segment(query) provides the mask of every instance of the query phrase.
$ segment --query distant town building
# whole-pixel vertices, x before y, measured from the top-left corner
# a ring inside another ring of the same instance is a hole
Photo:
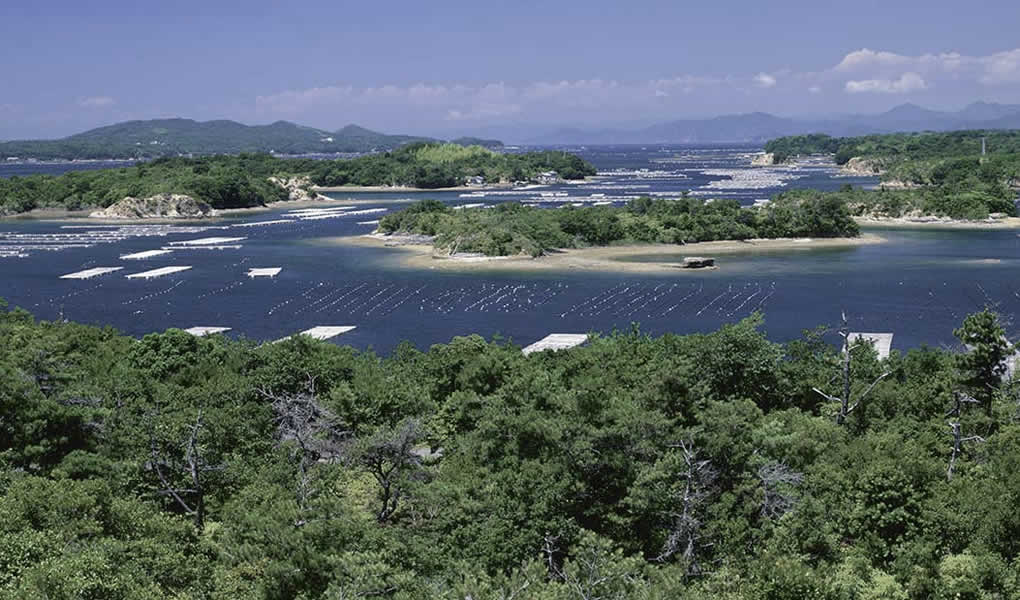
[[[468,176],[465,181],[465,185],[470,186],[483,186],[486,182],[484,176]]]
[[[561,179],[559,175],[556,171],[549,171],[538,174],[535,179],[537,183],[546,185],[560,183]]]

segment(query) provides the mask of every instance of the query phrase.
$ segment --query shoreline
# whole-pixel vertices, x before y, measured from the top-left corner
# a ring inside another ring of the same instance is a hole
[[[997,230],[1020,229],[1020,217],[1007,217],[1000,219],[974,220],[953,219],[934,217],[925,218],[891,217],[853,217],[854,221],[862,228],[887,229],[945,229],[968,230]]]
[[[359,193],[413,193],[436,192],[465,192],[513,189],[513,184],[488,184],[477,186],[458,186],[438,188],[424,188],[401,186],[312,186],[310,191],[321,193],[336,193],[340,192]]]
[[[759,252],[792,252],[824,248],[847,248],[884,243],[886,238],[866,233],[857,238],[791,238],[701,242],[684,245],[660,244],[639,244],[568,249],[553,251],[541,257],[515,256],[496,257],[470,256],[462,258],[437,256],[432,245],[425,244],[411,236],[389,236],[381,234],[319,238],[314,243],[394,249],[396,263],[403,268],[455,271],[498,271],[521,272],[550,271],[581,271],[631,273],[695,273],[720,270],[717,268],[681,268],[682,255],[699,256],[751,254]],[[633,259],[647,256],[676,257],[676,261],[662,262],[643,262]]]

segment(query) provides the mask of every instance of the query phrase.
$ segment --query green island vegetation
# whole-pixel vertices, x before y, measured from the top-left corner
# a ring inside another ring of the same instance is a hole
[[[891,161],[902,160],[926,160],[956,158],[966,156],[981,156],[982,138],[986,138],[986,147],[989,155],[1020,153],[1020,130],[957,130],[959,131],[881,134],[852,137],[833,137],[823,134],[815,134],[781,137],[766,142],[765,151],[774,154],[778,163],[799,155],[824,154],[833,154],[837,164],[845,164],[854,157],[887,159]]]
[[[955,186],[868,190],[846,184],[839,191],[827,192],[809,189],[789,190],[778,195],[776,199],[795,200],[820,200],[826,198],[846,206],[850,214],[857,217],[891,218],[929,216],[969,220],[983,220],[996,213],[1011,216],[1017,216],[1015,203],[1016,193],[996,186],[965,185]]]
[[[146,197],[162,193],[186,194],[208,203],[215,208],[235,208],[257,206],[287,198],[287,191],[268,181],[268,177],[288,169],[292,163],[269,155],[217,156],[193,159],[183,158],[165,158],[121,168],[69,172],[58,176],[36,175],[0,178],[0,215],[22,213],[38,208],[60,208],[72,210],[106,207],[127,197]]]
[[[0,160],[11,157],[53,160],[139,158],[145,159],[192,154],[198,155],[252,153],[306,154],[317,153],[359,153],[389,150],[411,143],[435,141],[427,138],[402,135],[388,135],[353,125],[332,132],[281,121],[266,125],[250,126],[227,120],[199,122],[190,119],[175,118],[121,122],[55,140],[0,141]]]
[[[590,164],[575,155],[561,151],[545,151],[516,154],[501,154],[480,146],[462,146],[455,144],[430,144],[410,144],[392,152],[363,156],[349,160],[321,161],[310,174],[314,184],[326,186],[374,186],[378,185],[407,186],[428,189],[461,186],[468,177],[480,177],[487,183],[509,183],[529,180],[542,172],[553,171],[562,179],[573,180],[595,175],[597,170]]]
[[[500,140],[467,136],[450,140],[450,143],[465,146],[480,146],[491,149],[498,149],[503,147],[504,143]]]
[[[434,236],[435,247],[451,252],[473,252],[493,256],[525,254],[538,257],[549,250],[631,243],[655,243],[680,244],[706,241],[796,237],[856,237],[860,232],[842,199],[831,195],[789,195],[761,207],[742,207],[736,200],[717,200],[709,202],[696,198],[665,199],[637,198],[625,206],[571,207],[550,209],[525,206],[518,203],[502,203],[493,207],[455,210],[436,200],[424,200],[382,218],[378,226],[382,233],[401,233]]]
[[[199,158],[162,158],[128,167],[66,173],[58,176],[40,175],[0,178],[0,215],[22,213],[37,208],[63,208],[68,209],[103,208],[128,196],[145,197],[161,193],[187,194],[216,208],[237,208],[258,206],[289,197],[283,188],[268,181],[270,176],[307,177],[309,185],[331,185],[346,184],[372,186],[405,185],[430,188],[463,185],[467,177],[480,176],[487,181],[508,181],[527,180],[542,172],[553,170],[566,179],[582,178],[596,173],[592,166],[576,156],[562,152],[544,152],[504,155],[476,146],[467,147],[451,144],[424,143],[408,145],[392,152],[373,154],[350,159],[322,160],[307,158],[279,158],[266,154],[219,155]]]
[[[0,597],[29,600],[290,599],[656,599],[976,600],[1020,597],[1020,428],[1014,383],[1001,380],[1011,348],[994,313],[971,314],[955,333],[969,353],[922,347],[881,360],[867,343],[841,354],[817,330],[783,345],[768,341],[756,316],[707,334],[646,336],[637,329],[594,338],[586,347],[524,356],[515,344],[469,335],[420,351],[405,343],[387,357],[299,337],[264,345],[168,330],[136,340],[109,329],[64,322],[39,322],[17,308],[0,314]]]
[[[766,151],[774,153],[778,163],[796,155],[825,153],[834,154],[837,164],[848,164],[852,158],[860,158],[881,171],[881,180],[892,188],[906,187],[910,189],[882,189],[874,191],[844,189],[831,195],[845,199],[855,215],[897,217],[906,215],[948,217],[964,219],[983,219],[994,213],[1016,216],[1015,202],[1020,181],[1020,131],[957,131],[944,133],[894,134],[838,138],[818,134],[775,139],[766,144]],[[791,191],[783,194],[798,196],[825,196],[820,192]],[[986,138],[987,155],[981,155],[981,138]]]

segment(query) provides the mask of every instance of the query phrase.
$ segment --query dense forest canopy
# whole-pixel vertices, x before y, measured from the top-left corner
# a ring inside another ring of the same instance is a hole
[[[593,166],[575,155],[561,151],[545,151],[516,154],[503,154],[478,146],[462,146],[454,144],[412,144],[391,152],[365,156],[349,160],[320,162],[311,173],[312,180],[318,185],[331,186],[355,185],[362,186],[386,185],[407,186],[430,189],[463,185],[468,177],[481,177],[488,183],[527,181],[542,172],[554,171],[563,179],[574,180],[597,174]]]
[[[919,186],[923,189],[883,192],[873,194],[857,191],[852,203],[868,212],[882,213],[892,216],[909,213],[960,218],[985,218],[990,213],[1016,214],[1015,202],[1020,181],[1020,131],[955,131],[944,133],[931,133],[875,135],[851,138],[835,138],[820,134],[779,138],[766,144],[766,151],[773,152],[777,161],[782,162],[793,156],[807,154],[834,154],[837,164],[846,164],[851,158],[860,157],[881,171],[882,182],[899,185]],[[986,141],[986,154],[982,154],[982,138]]]
[[[25,212],[37,208],[64,208],[73,209],[105,207],[128,196],[145,197],[160,193],[188,194],[217,208],[252,207],[287,198],[286,191],[267,180],[272,176],[307,176],[311,184],[408,185],[429,188],[462,185],[467,177],[479,175],[490,181],[526,180],[542,172],[554,170],[567,179],[581,178],[596,173],[592,166],[576,156],[563,152],[540,152],[504,155],[480,147],[430,143],[409,145],[395,151],[347,159],[327,160],[278,158],[265,154],[220,155],[200,158],[163,158],[129,167],[67,173],[59,176],[37,175],[0,179],[0,215]]]
[[[923,347],[881,361],[866,343],[842,353],[814,332],[782,346],[768,341],[757,316],[708,334],[648,336],[635,329],[598,338],[585,347],[523,356],[517,344],[465,336],[423,351],[404,344],[388,358],[299,337],[264,346],[172,330],[135,340],[106,328],[37,321],[17,310],[0,314],[0,597],[26,599],[181,599],[497,598],[798,599],[1002,599],[1020,596],[1020,439],[1015,386],[1002,378],[1010,348],[994,313],[969,316],[954,333],[973,350],[963,353]]]
[[[900,133],[837,138],[822,134],[799,135],[777,138],[766,143],[765,150],[775,154],[778,163],[798,155],[823,154],[834,154],[837,164],[844,164],[854,157],[894,160],[924,160],[981,156],[982,138],[986,138],[986,151],[991,154],[1020,154],[1020,130],[962,130],[947,132]]]
[[[538,256],[551,249],[606,245],[616,243],[656,243],[679,244],[705,241],[792,237],[849,237],[859,235],[859,230],[841,199],[830,195],[782,197],[764,207],[742,207],[736,200],[716,200],[708,202],[700,198],[662,199],[641,198],[630,201],[626,206],[570,207],[547,209],[526,206],[516,203],[501,203],[491,208],[453,209],[437,201],[422,201],[380,219],[379,229],[386,233],[408,233],[435,236],[435,247],[454,252],[477,252],[492,256],[524,254]]]
[[[789,190],[780,194],[777,199],[808,201],[830,200],[846,207],[851,215],[863,217],[887,217],[891,218],[929,216],[973,220],[987,219],[993,213],[1016,216],[1015,193],[997,194],[998,186],[990,190],[978,186],[966,187],[926,187],[906,189],[887,189],[869,190],[844,184],[839,191],[827,192],[807,189]]]

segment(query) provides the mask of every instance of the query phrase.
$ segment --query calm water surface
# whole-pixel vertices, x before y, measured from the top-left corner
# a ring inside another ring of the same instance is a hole
[[[990,304],[1010,318],[1020,312],[1020,239],[1015,231],[878,231],[889,243],[855,248],[720,255],[718,271],[653,275],[572,273],[498,274],[459,274],[401,269],[391,249],[322,244],[321,238],[369,233],[380,216],[407,204],[407,194],[357,194],[369,203],[330,218],[310,219],[286,210],[197,226],[103,227],[77,222],[0,221],[0,296],[44,319],[63,318],[113,326],[135,336],[171,327],[212,326],[232,327],[230,334],[271,340],[318,325],[357,325],[335,341],[386,352],[405,339],[422,348],[464,334],[502,335],[524,345],[553,332],[609,331],[636,323],[651,333],[708,331],[762,310],[769,336],[780,341],[797,337],[804,329],[835,322],[844,308],[856,331],[894,332],[894,348],[953,343],[952,330],[966,314]],[[873,180],[839,178],[826,166],[774,170],[745,168],[752,147],[670,148],[609,147],[576,149],[605,173],[600,181],[467,197],[454,193],[424,194],[457,205],[523,201],[548,206],[564,203],[622,202],[637,195],[672,196],[684,190],[709,197],[733,197],[747,204],[788,187],[834,188],[844,183],[868,184]],[[186,248],[174,243],[208,237],[244,237],[219,249]],[[128,279],[124,275],[176,264],[192,269],[155,279]],[[85,280],[59,279],[61,275],[95,267],[118,267],[120,271]],[[121,255],[173,246],[173,252],[144,260],[121,260]],[[283,267],[274,279],[249,279],[246,274],[251,267]],[[290,222],[247,227],[243,224],[273,220]],[[648,260],[674,260],[678,257],[644,257]],[[338,207],[347,196],[336,193]]]

